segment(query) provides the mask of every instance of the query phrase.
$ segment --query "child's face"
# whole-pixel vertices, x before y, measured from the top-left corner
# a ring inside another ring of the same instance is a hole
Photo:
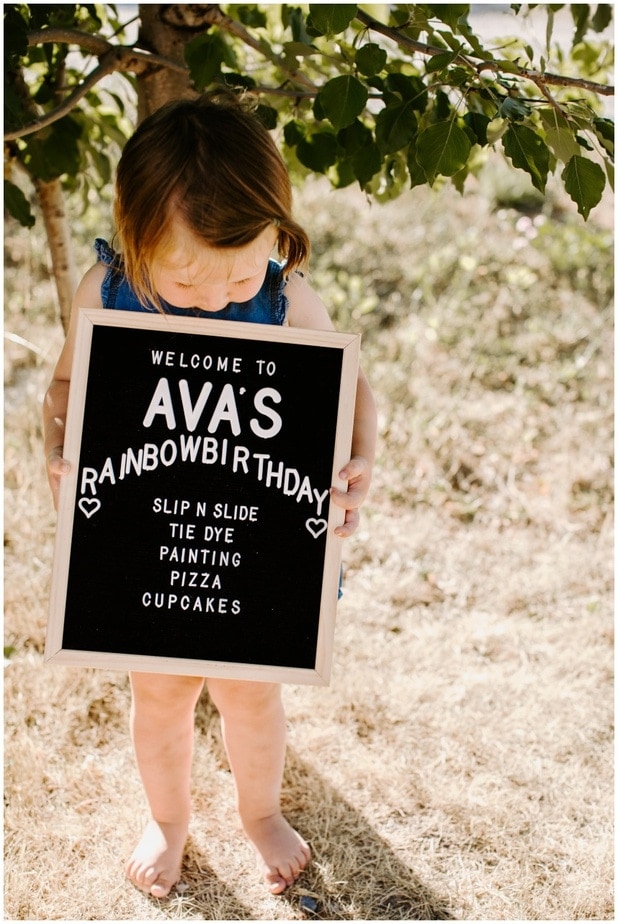
[[[164,300],[177,307],[194,308],[208,312],[218,312],[231,302],[243,303],[258,294],[264,280],[270,256],[277,239],[277,232],[275,226],[267,228],[250,244],[240,248],[213,248],[198,241],[179,220],[172,223],[171,239],[158,256],[152,270],[153,281],[156,291]]]

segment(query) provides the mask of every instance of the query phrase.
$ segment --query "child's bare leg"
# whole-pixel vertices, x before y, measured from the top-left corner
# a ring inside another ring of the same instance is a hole
[[[131,676],[132,695],[131,728],[137,763],[151,812],[151,819],[126,866],[126,874],[137,886],[156,897],[165,897],[179,878],[183,851],[187,836],[190,813],[190,774],[192,757],[195,707],[203,686],[202,678],[134,672]]]
[[[281,690],[278,684],[209,679],[207,683],[210,694],[221,715],[225,745],[236,786],[239,813],[244,830],[256,849],[267,885],[273,894],[278,894],[292,884],[310,860],[310,848],[282,816],[280,806],[280,794],[285,760],[286,738],[285,716],[281,699]]]

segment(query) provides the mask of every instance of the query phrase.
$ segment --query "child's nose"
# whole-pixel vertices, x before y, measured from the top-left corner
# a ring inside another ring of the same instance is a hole
[[[225,308],[230,301],[229,291],[227,286],[207,287],[199,293],[199,306],[210,311],[219,311]]]

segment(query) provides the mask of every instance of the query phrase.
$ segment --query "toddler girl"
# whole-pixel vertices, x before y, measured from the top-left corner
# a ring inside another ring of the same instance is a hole
[[[233,95],[217,91],[195,100],[172,102],[144,120],[126,146],[118,166],[114,210],[121,257],[100,239],[96,245],[99,261],[86,273],[77,290],[68,334],[44,402],[45,453],[50,484],[56,506],[60,481],[72,463],[63,457],[64,430],[78,313],[83,307],[146,311],[317,329],[334,329],[325,308],[300,271],[309,256],[308,236],[291,216],[291,189],[286,167],[268,131]],[[204,678],[132,672],[131,730],[137,763],[152,816],[125,869],[132,883],[156,897],[165,897],[178,880],[190,817],[190,782],[195,708],[204,686]],[[245,832],[254,846],[267,887],[276,895],[293,883],[310,860],[310,847],[280,814],[280,795],[285,759],[285,720],[279,684],[210,678],[205,683],[221,717],[224,741],[236,787],[238,812]],[[344,523],[334,531],[343,538],[352,534],[358,525],[360,507],[368,491],[375,451],[376,417],[372,393],[361,370],[358,377],[351,458],[340,474],[348,491],[332,489],[332,501],[346,511]],[[275,247],[282,264],[270,258]]]

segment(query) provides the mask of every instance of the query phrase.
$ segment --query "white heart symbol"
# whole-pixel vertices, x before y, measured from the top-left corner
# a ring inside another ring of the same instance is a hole
[[[101,501],[96,498],[88,498],[82,497],[78,503],[79,508],[86,517],[89,518],[101,508]]]
[[[309,531],[314,538],[318,538],[327,528],[327,522],[325,519],[321,519],[309,518],[306,522],[306,526]]]

